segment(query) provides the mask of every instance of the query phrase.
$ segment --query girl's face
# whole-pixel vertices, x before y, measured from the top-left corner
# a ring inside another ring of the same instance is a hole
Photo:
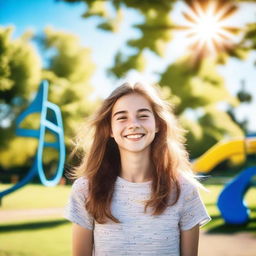
[[[143,96],[137,93],[133,93],[120,97],[114,105],[112,110],[111,121],[111,137],[113,137],[118,145],[120,153],[127,151],[132,152],[141,152],[150,149],[150,143],[154,140],[155,134],[158,130],[156,126],[156,123],[153,111],[148,100]]]

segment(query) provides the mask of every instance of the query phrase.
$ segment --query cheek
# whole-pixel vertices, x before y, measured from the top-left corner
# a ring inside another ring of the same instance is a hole
[[[114,135],[115,136],[119,135],[121,132],[123,128],[123,125],[119,123],[114,123],[111,125],[111,129],[112,133],[111,132],[113,138]]]
[[[156,129],[156,124],[154,120],[148,120],[143,124],[151,131],[155,131]]]

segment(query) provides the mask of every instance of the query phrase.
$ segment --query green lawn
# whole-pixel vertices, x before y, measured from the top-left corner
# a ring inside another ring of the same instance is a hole
[[[4,223],[0,221],[0,256],[62,256],[71,255],[71,224],[63,218],[54,219],[50,216],[48,219],[28,221],[21,221],[9,223]],[[27,185],[21,189],[3,198],[2,205],[0,210],[31,209],[37,208],[60,207],[64,207],[70,192],[70,186],[47,187],[40,185]],[[0,191],[10,186],[1,184],[0,184]]]
[[[66,221],[62,219],[57,219],[53,220],[46,221],[26,222],[18,222],[10,224],[5,225],[1,225],[0,230],[0,256],[66,256],[71,255],[71,224]]]
[[[0,221],[0,256],[64,256],[71,255],[71,224],[62,218],[56,219],[51,218],[47,220],[27,221],[8,223],[4,223]],[[36,208],[59,207],[64,206],[70,191],[70,186],[61,186],[50,188],[45,187],[41,185],[29,185],[3,199],[3,204],[1,209],[27,209]],[[251,217],[252,220],[247,225],[238,227],[225,225],[215,204],[217,198],[223,186],[221,185],[207,185],[209,192],[201,191],[201,195],[213,220],[203,228],[209,232],[219,233],[251,232],[256,235],[256,199],[255,201],[256,188],[251,188],[246,195],[246,200],[249,206],[252,210]],[[1,191],[5,187],[0,184]]]
[[[46,187],[42,185],[28,185],[13,193],[9,194],[2,199],[2,205],[0,209],[4,209],[8,210],[15,209],[22,209],[41,208],[56,207],[60,207],[64,206],[67,200],[68,196],[70,192],[70,186],[59,185],[55,187]],[[0,191],[1,191],[9,187],[9,185],[0,184]]]

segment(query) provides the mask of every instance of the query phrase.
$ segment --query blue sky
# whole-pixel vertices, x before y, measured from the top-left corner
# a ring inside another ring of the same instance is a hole
[[[131,28],[131,24],[139,22],[140,18],[135,11],[129,11],[125,13],[125,18],[121,30],[116,34],[112,34],[98,30],[94,27],[100,21],[94,18],[85,20],[80,17],[85,10],[85,6],[83,3],[69,4],[60,1],[48,0],[21,0],[0,0],[0,26],[14,25],[16,27],[14,37],[18,37],[27,29],[32,29],[36,32],[41,32],[47,26],[51,26],[56,29],[70,32],[79,36],[82,44],[92,49],[92,57],[97,66],[97,70],[92,80],[97,96],[105,97],[109,94],[111,90],[125,80],[136,81],[134,80],[157,81],[157,77],[151,70],[161,72],[170,61],[174,61],[177,57],[181,56],[183,51],[182,42],[178,39],[173,41],[170,45],[166,53],[166,57],[161,59],[157,58],[154,54],[147,52],[149,59],[149,68],[143,73],[132,71],[128,73],[127,77],[120,80],[114,80],[107,77],[104,70],[112,64],[114,54],[118,49],[123,48],[127,39],[138,35],[138,32]],[[224,76],[228,88],[233,95],[240,89],[241,81],[243,78],[246,83],[246,88],[254,95],[254,100],[252,104],[248,105],[241,105],[236,111],[238,118],[242,120],[246,117],[250,119],[250,130],[256,132],[256,69],[253,63],[256,58],[256,53],[252,53],[246,61],[242,62],[232,58],[225,67],[220,67],[219,72]],[[253,21],[256,16],[256,6],[243,4],[241,11],[233,21],[233,25],[241,25],[247,21]],[[183,8],[183,4],[178,4],[176,10],[173,14],[173,18],[179,20],[180,16],[179,11]]]

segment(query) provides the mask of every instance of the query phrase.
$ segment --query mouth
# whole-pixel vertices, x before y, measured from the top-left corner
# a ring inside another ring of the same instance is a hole
[[[125,138],[132,139],[139,139],[145,136],[145,134],[141,133],[137,133],[135,134],[129,134],[124,136]]]

